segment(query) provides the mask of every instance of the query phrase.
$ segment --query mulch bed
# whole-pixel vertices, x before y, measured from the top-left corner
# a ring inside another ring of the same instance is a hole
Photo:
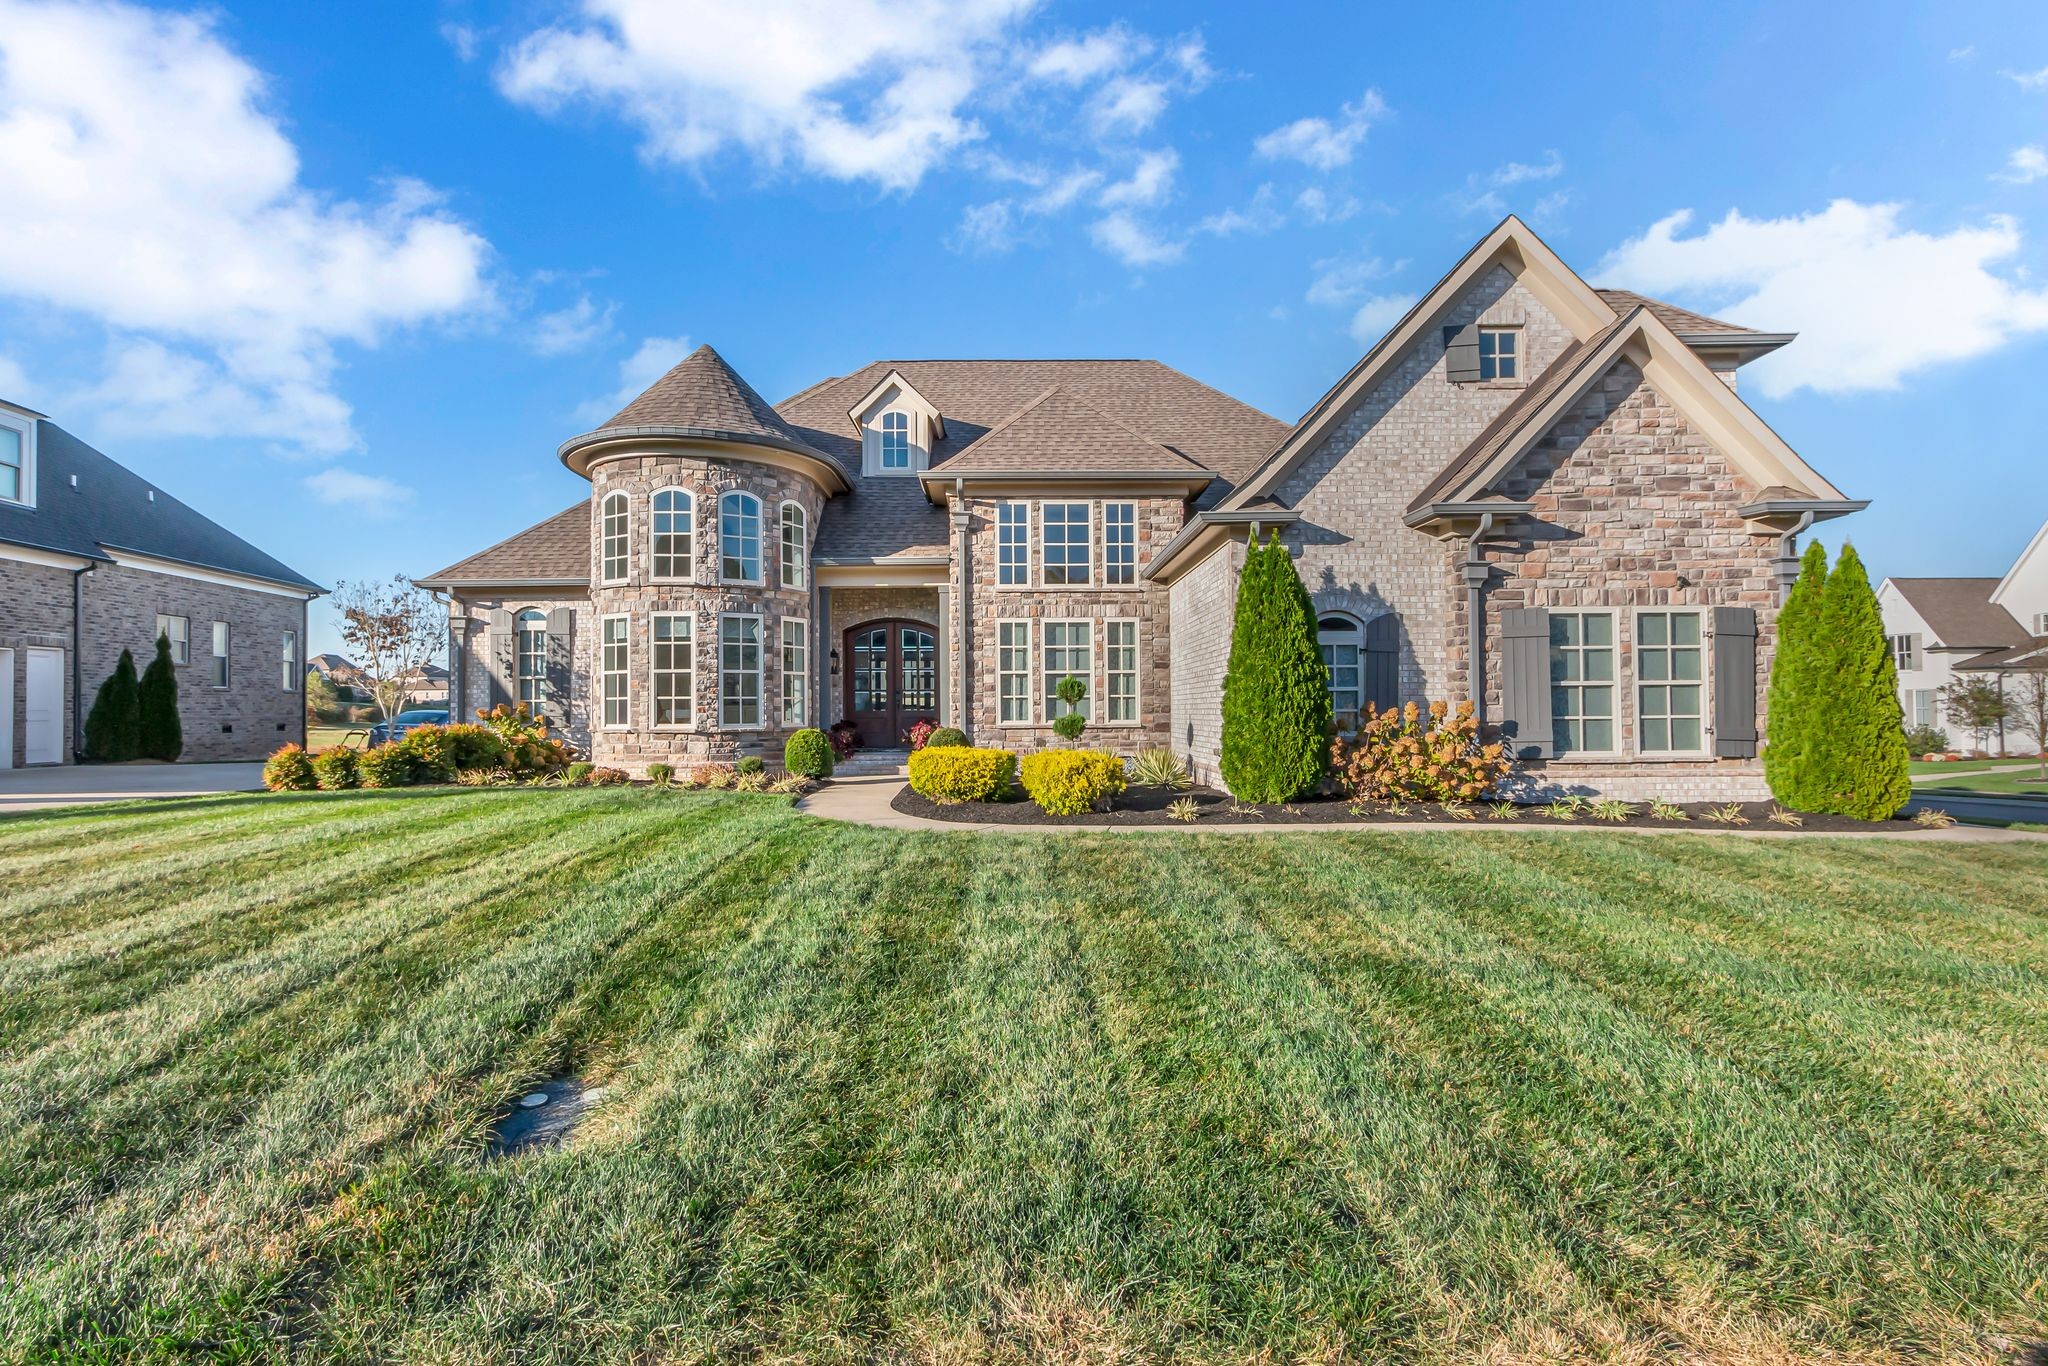
[[[900,813],[948,822],[1108,828],[1160,825],[1262,825],[1276,827],[1340,823],[1364,826],[1432,823],[1454,820],[1435,804],[1410,804],[1405,814],[1393,814],[1376,803],[1366,815],[1353,815],[1345,799],[1326,797],[1306,799],[1287,805],[1239,805],[1227,794],[1200,787],[1181,792],[1133,787],[1121,794],[1113,811],[1070,817],[1049,816],[1026,797],[1004,802],[935,803],[904,787],[890,803]],[[1698,803],[1681,805],[1691,819],[1684,821],[1651,819],[1646,802],[1633,804],[1634,814],[1625,822],[1602,821],[1586,810],[1569,823],[1545,814],[1541,805],[1518,805],[1519,817],[1511,822],[1494,817],[1487,804],[1475,803],[1467,809],[1471,819],[1459,821],[1477,828],[1505,825],[1571,825],[1604,828],[1644,827],[1717,831],[1744,829],[1821,834],[1916,829],[1908,818],[1877,824],[1835,815],[1803,815],[1800,827],[1789,827],[1769,820],[1774,802],[1741,803],[1748,825],[1727,825],[1706,819],[1706,813],[1728,804]],[[1167,805],[1185,796],[1194,800],[1201,813],[1193,823],[1178,822],[1166,813]]]

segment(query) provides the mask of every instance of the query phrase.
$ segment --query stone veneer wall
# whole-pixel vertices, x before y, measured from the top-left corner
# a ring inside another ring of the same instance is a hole
[[[64,729],[61,755],[64,763],[72,760],[73,713],[71,649],[73,574],[68,568],[0,558],[0,648],[12,649],[12,713],[0,721],[10,727],[13,739],[9,748],[14,766],[24,765],[26,738],[26,650],[31,647],[63,649]]]
[[[1246,552],[1245,543],[1233,540],[1222,545],[1173,583],[1169,596],[1173,632],[1171,640],[1171,744],[1199,783],[1218,785],[1222,722],[1221,698],[1231,645],[1236,592]]]

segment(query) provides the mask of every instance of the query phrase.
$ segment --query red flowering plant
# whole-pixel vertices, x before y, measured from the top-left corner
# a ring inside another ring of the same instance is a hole
[[[936,721],[928,719],[921,719],[908,728],[906,736],[910,749],[914,752],[922,750],[926,745],[931,735],[939,728]]]
[[[1332,739],[1332,780],[1345,795],[1363,800],[1472,801],[1487,796],[1512,769],[1514,761],[1503,743],[1482,744],[1473,704],[1463,701],[1454,712],[1446,702],[1434,701],[1425,712],[1415,703],[1383,711],[1369,704],[1357,734]]]

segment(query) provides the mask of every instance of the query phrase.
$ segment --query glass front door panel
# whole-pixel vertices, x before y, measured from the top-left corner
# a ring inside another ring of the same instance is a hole
[[[932,712],[936,710],[936,655],[934,634],[929,631],[905,627],[901,632],[901,708],[906,712]]]
[[[884,627],[857,634],[853,648],[853,709],[857,712],[886,712],[890,707],[889,664],[889,631]]]

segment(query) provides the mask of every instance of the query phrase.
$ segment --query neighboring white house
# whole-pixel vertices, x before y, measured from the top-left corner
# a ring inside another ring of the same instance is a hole
[[[2048,525],[2044,525],[2003,578],[1887,578],[1879,588],[1879,603],[1897,667],[1905,724],[1947,730],[1956,746],[1975,740],[1957,733],[1943,716],[1939,693],[1954,680],[1957,670],[1990,652],[2013,650],[2048,637]],[[1992,735],[1988,746],[2001,753],[2006,750],[2006,736]]]

